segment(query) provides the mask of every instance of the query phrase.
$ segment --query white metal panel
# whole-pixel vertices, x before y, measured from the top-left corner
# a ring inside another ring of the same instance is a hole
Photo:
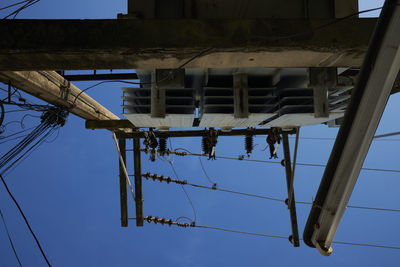
[[[270,113],[259,113],[249,114],[249,118],[234,118],[234,114],[212,114],[208,113],[202,115],[201,121],[199,127],[213,127],[224,128],[247,127],[254,127],[258,125],[265,120],[270,118],[276,114]]]
[[[137,127],[142,127],[146,128],[151,127],[161,129],[165,129],[175,127],[192,127],[194,119],[194,114],[168,114],[163,118],[152,118],[150,114],[122,114]]]
[[[291,114],[287,114],[283,115],[272,121],[264,125],[264,126],[269,127],[281,127],[286,128],[310,125],[318,124],[333,120],[344,116],[344,113],[339,112],[341,113],[330,113],[328,118],[316,118],[314,117],[314,113],[305,113]]]

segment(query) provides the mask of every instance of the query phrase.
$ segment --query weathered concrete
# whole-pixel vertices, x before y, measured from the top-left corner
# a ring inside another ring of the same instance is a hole
[[[51,104],[68,109],[72,113],[87,120],[119,120],[119,118],[90,97],[72,84],[71,84],[60,75],[54,71],[5,71],[0,73],[0,81],[7,84],[10,82],[13,86],[22,90]]]
[[[312,67],[327,67],[331,66],[344,67],[360,67],[377,19],[350,19],[335,23],[321,29],[312,31],[317,27],[333,20],[204,20],[148,20],[122,19],[119,20],[0,20],[0,30],[3,34],[0,40],[0,70],[61,70],[84,69],[129,69],[176,68],[194,56],[209,48],[214,48],[191,62],[185,67]]]

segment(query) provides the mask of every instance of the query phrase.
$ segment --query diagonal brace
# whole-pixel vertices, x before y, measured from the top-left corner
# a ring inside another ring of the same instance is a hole
[[[282,132],[283,145],[284,155],[284,161],[283,161],[286,173],[286,177],[288,194],[288,198],[287,202],[290,213],[291,226],[292,230],[292,236],[288,238],[293,244],[296,248],[300,246],[299,239],[297,218],[294,193],[293,186],[292,168],[291,167],[290,153],[288,137],[288,133]],[[290,204],[289,202],[290,199]]]

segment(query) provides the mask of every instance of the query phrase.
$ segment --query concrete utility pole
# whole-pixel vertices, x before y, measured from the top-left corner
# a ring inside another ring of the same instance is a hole
[[[111,69],[174,69],[208,49],[208,52],[184,66],[188,68],[294,67],[360,67],[377,20],[352,18],[338,22],[331,19],[216,19],[212,20],[200,19],[158,19],[78,20],[0,20],[0,32],[6,33],[0,40],[0,70],[46,70]]]
[[[17,88],[49,103],[67,109],[72,113],[86,120],[119,120],[119,117],[115,115],[86,94],[85,93],[81,93],[82,91],[65,79],[55,71],[4,71],[0,73],[0,81],[6,84],[10,84]]]

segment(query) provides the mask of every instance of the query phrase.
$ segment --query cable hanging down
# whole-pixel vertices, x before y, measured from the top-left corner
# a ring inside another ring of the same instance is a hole
[[[47,106],[46,108],[40,107],[44,110],[40,118],[42,122],[36,127],[22,140],[18,144],[12,148],[0,158],[0,173],[4,174],[14,166],[25,158],[28,153],[32,151],[38,147],[56,130],[65,125],[68,112],[56,107]]]

